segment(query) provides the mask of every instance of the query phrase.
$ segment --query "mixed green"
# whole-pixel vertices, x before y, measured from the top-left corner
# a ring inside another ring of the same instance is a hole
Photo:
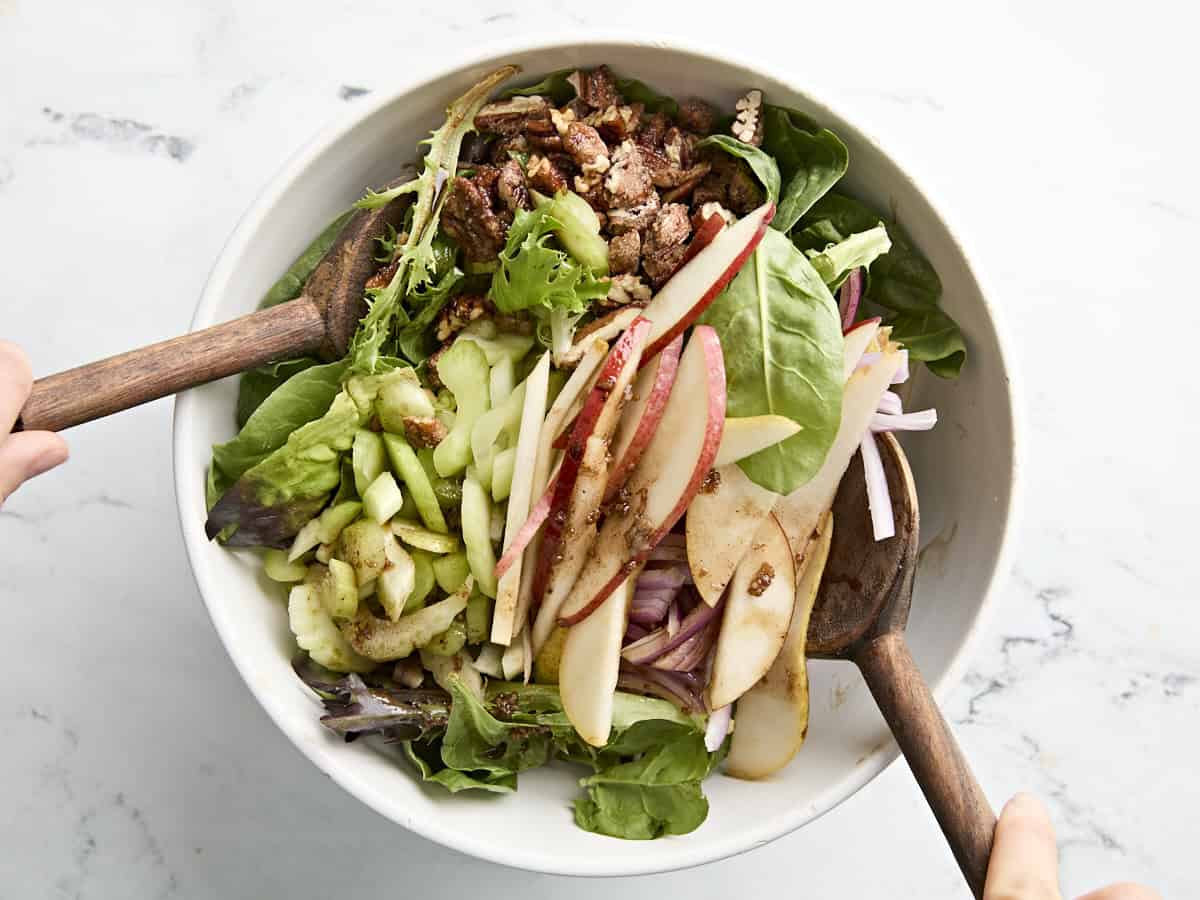
[[[941,378],[956,378],[966,358],[963,336],[943,308],[938,275],[896,223],[836,189],[851,160],[835,134],[752,90],[725,112],[697,99],[677,101],[606,69],[554,72],[529,87],[500,91],[518,70],[504,66],[450,104],[445,122],[416,150],[417,175],[367,195],[326,227],[264,297],[263,306],[294,300],[354,218],[389,209],[399,224],[377,239],[377,271],[362,286],[365,313],[342,359],[287,358],[242,376],[235,438],[214,448],[208,478],[209,536],[233,547],[261,547],[266,575],[288,588],[288,619],[301,651],[296,670],[324,701],[326,726],[347,739],[376,734],[395,744],[421,778],[450,790],[514,791],[519,773],[557,758],[585,766],[574,821],[586,830],[635,840],[690,832],[708,815],[701,784],[731,750],[732,698],[712,709],[721,642],[733,642],[734,588],[706,595],[684,513],[631,540],[612,658],[596,659],[596,679],[609,679],[599,738],[580,723],[587,678],[566,673],[576,628],[596,632],[613,585],[574,613],[572,589],[587,583],[608,526],[635,506],[638,474],[655,459],[652,411],[669,421],[701,342],[723,362],[721,396],[699,404],[723,417],[785,429],[739,455],[707,438],[696,463],[719,474],[722,458],[771,496],[790,497],[843,472],[848,459],[832,459],[853,404],[875,414],[871,430],[921,428],[887,389],[913,359]],[[684,305],[691,278],[725,254],[738,261],[699,303]],[[847,333],[867,325],[872,335],[847,366]],[[593,458],[629,480],[624,487],[589,469]],[[784,625],[810,598],[786,602]]]

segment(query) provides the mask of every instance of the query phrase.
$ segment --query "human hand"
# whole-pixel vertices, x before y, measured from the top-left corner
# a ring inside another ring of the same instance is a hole
[[[1062,900],[1058,884],[1058,858],[1053,827],[1044,805],[1031,794],[1018,794],[1005,805],[997,825],[984,893],[984,900]],[[1130,883],[1118,883],[1088,893],[1077,900],[1161,900],[1160,895],[1147,887]]]
[[[20,348],[8,342],[0,341],[0,505],[25,481],[43,473],[65,461],[68,456],[68,448],[62,437],[50,432],[27,432],[9,434],[32,389],[32,375],[28,359]]]

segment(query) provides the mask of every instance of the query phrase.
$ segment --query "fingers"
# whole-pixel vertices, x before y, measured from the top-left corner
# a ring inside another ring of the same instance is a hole
[[[1145,886],[1129,883],[1118,883],[1089,893],[1078,898],[1078,900],[1161,900],[1161,896],[1155,891]]]
[[[29,361],[23,351],[16,345],[5,341],[0,341],[0,436],[7,434],[12,428],[31,390],[33,381]]]
[[[64,440],[56,434],[48,432],[22,432],[7,437],[0,446],[0,504],[25,481],[43,473],[65,461],[68,456],[68,449]],[[0,378],[0,391],[4,388],[3,382]]]
[[[1028,794],[1018,794],[1004,807],[997,825],[984,893],[984,900],[1061,900],[1057,875],[1058,859],[1053,828],[1046,810],[1039,800]]]

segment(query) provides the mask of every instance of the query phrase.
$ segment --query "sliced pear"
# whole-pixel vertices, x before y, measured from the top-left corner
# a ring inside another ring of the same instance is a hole
[[[771,668],[786,638],[796,598],[795,562],[787,536],[774,516],[768,516],[755,535],[749,551],[738,565],[730,581],[708,689],[710,708],[717,709],[735,701],[747,691]]]
[[[789,438],[801,430],[801,425],[785,416],[771,414],[758,416],[727,418],[716,460],[717,467],[735,463],[773,445]]]
[[[806,737],[809,714],[808,680],[805,653],[809,619],[818,593],[829,551],[833,527],[832,513],[826,513],[817,535],[805,555],[802,572],[798,582],[796,600],[786,639],[777,658],[762,680],[740,698],[737,704],[737,724],[726,766],[727,773],[736,777],[750,779],[764,778],[782,769],[798,752]]]
[[[626,629],[629,604],[632,598],[635,575],[628,578],[617,587],[591,615],[566,630],[559,665],[559,688],[564,710],[575,729],[588,744],[598,747],[607,744],[612,724],[614,694],[617,684],[622,640]]]
[[[754,536],[781,496],[757,485],[734,463],[716,469],[716,477],[710,477],[707,489],[697,494],[688,508],[686,523],[686,541],[688,562],[697,590],[708,605],[716,605],[738,564],[749,549]]]
[[[556,626],[547,639],[534,659],[533,668],[534,681],[538,683],[551,684],[557,684],[559,680],[559,673],[563,647],[567,634],[567,630],[560,626]]]

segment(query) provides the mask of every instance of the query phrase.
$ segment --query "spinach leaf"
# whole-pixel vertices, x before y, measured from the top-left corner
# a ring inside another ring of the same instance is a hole
[[[269,396],[273,391],[294,375],[306,369],[320,364],[320,360],[310,357],[300,357],[293,359],[275,362],[243,373],[239,383],[239,391],[236,412],[236,420],[239,428],[243,427],[253,413]]]
[[[739,465],[756,484],[785,495],[810,480],[819,469],[838,430],[842,401],[842,334],[836,301],[806,257],[781,233],[769,228],[748,262],[698,320],[715,328],[723,345],[727,384],[727,415],[736,417],[778,413],[799,422],[803,429],[789,439],[742,460]]]
[[[618,90],[628,103],[642,103],[648,113],[663,113],[672,118],[677,116],[679,107],[677,102],[672,98],[661,93],[637,79],[616,77],[615,83]]]
[[[835,243],[829,244],[823,252],[807,251],[810,262],[826,284],[833,288],[838,287],[851,270],[862,267],[867,268],[879,257],[890,249],[891,243],[885,226],[881,223],[870,230],[853,234]]]
[[[258,305],[261,310],[299,297],[308,278],[338,236],[353,212],[349,210],[338,217],[324,229],[271,287],[266,293]]]
[[[451,713],[442,745],[441,758],[447,767],[468,772],[485,772],[495,776],[509,775],[544,764],[549,760],[553,747],[553,738],[549,729],[530,724],[500,721],[454,675],[449,679],[452,702]]]
[[[312,365],[302,368],[273,390],[249,415],[237,436],[227,442],[214,446],[209,479],[209,506],[247,471],[264,460],[273,452],[284,445],[295,430],[325,414],[340,389],[347,363],[340,361],[324,365]],[[281,372],[294,362],[269,367]]]
[[[402,745],[405,755],[416,768],[424,781],[437,783],[452,793],[474,789],[497,793],[510,793],[516,790],[517,783],[516,774],[495,775],[481,772],[474,774],[447,767],[442,763],[439,755],[441,743],[436,741],[428,742],[405,741]]]
[[[893,338],[904,343],[913,359],[924,361],[933,373],[944,378],[956,378],[965,362],[966,348],[960,328],[940,306],[942,286],[936,271],[912,244],[898,223],[881,216],[867,205],[845,195],[830,193],[820,200],[798,224],[792,238],[802,250],[824,252],[831,241],[840,241],[858,232],[867,231],[882,221],[888,232],[892,248],[871,264],[865,284],[864,298],[869,302],[883,308],[885,324],[893,326]]]
[[[576,91],[573,85],[567,80],[577,69],[568,68],[555,71],[548,74],[539,82],[525,87],[511,88],[500,94],[500,98],[508,98],[516,96],[528,96],[541,95],[548,96],[555,105],[560,106],[567,103],[576,96]]]
[[[746,143],[728,135],[716,134],[702,140],[695,145],[697,150],[710,146],[715,146],[735,157],[745,160],[764,188],[769,202],[778,203],[780,199],[781,183],[781,173],[776,161],[762,149]]]
[[[814,123],[798,111],[768,104],[764,106],[763,148],[778,164],[784,185],[772,227],[786,233],[845,173],[849,163],[848,150],[838,137],[826,129],[818,129]]]
[[[532,211],[518,210],[499,258],[499,266],[493,274],[490,295],[500,312],[511,313],[524,309],[559,310],[569,313],[583,313],[590,301],[607,296],[609,281],[596,278],[591,271],[564,251],[550,244],[554,231],[565,226],[550,214],[547,206]]]

